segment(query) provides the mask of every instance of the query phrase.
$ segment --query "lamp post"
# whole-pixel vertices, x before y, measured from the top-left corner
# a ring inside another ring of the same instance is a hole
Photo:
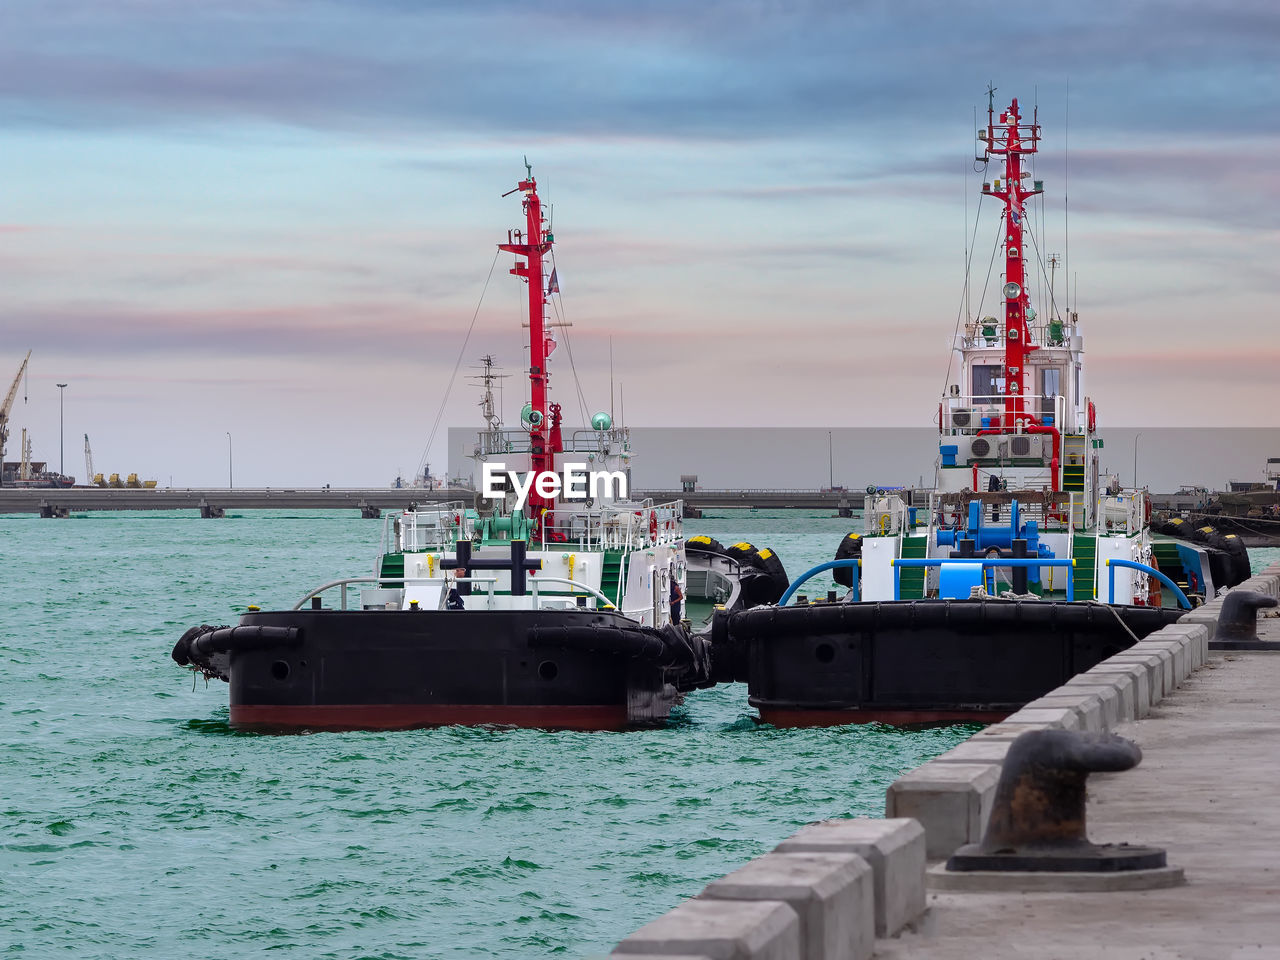
[[[227,430],[226,435],[228,442],[228,483],[229,489],[233,489],[233,459],[232,434]]]
[[[60,391],[60,466],[59,473],[65,476],[63,432],[63,425],[64,421],[63,412],[65,393],[65,388],[69,385],[66,383],[57,383],[56,385]]]
[[[1134,477],[1134,488],[1138,489],[1138,442],[1143,432],[1139,432],[1135,435],[1134,446],[1134,465],[1133,469]]]

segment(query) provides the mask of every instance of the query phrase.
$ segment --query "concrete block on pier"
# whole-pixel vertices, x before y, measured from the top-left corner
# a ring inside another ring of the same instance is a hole
[[[1056,729],[1062,729],[1060,725],[1044,723],[1021,722],[1008,719],[987,727],[975,734],[968,742],[1002,741],[1011,741],[1023,733],[1035,730]]]
[[[1142,719],[1148,715],[1152,701],[1151,694],[1153,680],[1159,685],[1158,673],[1160,666],[1158,658],[1149,657],[1144,659],[1126,659],[1118,661],[1114,658],[1099,664],[1068,682],[1067,686],[1078,684],[1083,687],[1098,683],[1112,683],[1120,690],[1124,712],[1133,720]]]
[[[612,956],[634,960],[636,954],[669,957],[704,956],[712,960],[800,960],[800,923],[796,912],[787,904],[780,901],[746,901],[695,899],[686,901],[629,936],[616,946]]]
[[[971,738],[939,756],[932,762],[958,762],[995,764],[1002,765],[1013,738],[1003,739],[993,738],[979,739]]]
[[[1189,667],[1190,659],[1186,650],[1186,644],[1178,638],[1164,639],[1157,639],[1158,634],[1154,634],[1148,638],[1130,649],[1138,652],[1153,651],[1166,651],[1170,658],[1170,668],[1172,676],[1172,681],[1167,690],[1166,694],[1177,688],[1186,678],[1190,672]]]
[[[1272,577],[1261,575],[1255,575],[1231,589],[1236,590],[1252,590],[1268,596],[1277,597],[1277,579]]]
[[[1205,624],[1180,622],[1168,625],[1146,639],[1177,639],[1182,643],[1189,658],[1188,674],[1203,665],[1207,658],[1209,638],[1211,631]]]
[[[875,938],[875,898],[872,868],[857,853],[791,853],[773,852],[758,858],[706,887],[700,897],[713,900],[780,901],[790,905],[800,920],[800,957],[804,960],[865,960],[873,954]]]
[[[1076,729],[1092,732],[1100,732],[1107,729],[1102,701],[1098,696],[1081,693],[1064,693],[1061,688],[1027,704],[1025,710],[1053,709],[1064,709],[1074,712],[1078,718],[1078,725]]]
[[[1208,640],[1213,640],[1220,613],[1220,607],[1210,610],[1207,605],[1193,610],[1183,615],[1178,622],[1179,626],[1184,624],[1204,626],[1208,632]]]
[[[1081,729],[1079,715],[1073,710],[1057,707],[1047,708],[1032,708],[1028,705],[1007,717],[1000,726],[1011,724],[1031,724],[1042,725],[1049,728],[1074,730]]]
[[[1151,694],[1151,702],[1153,706],[1159,703],[1176,688],[1172,651],[1159,646],[1145,647],[1136,645],[1108,661],[1122,662],[1147,661],[1159,665],[1156,671],[1158,683],[1153,684]]]
[[[923,914],[926,905],[925,894],[926,838],[923,827],[914,819],[880,819],[859,818],[847,820],[827,820],[806,826],[776,847],[778,853],[851,853],[860,856],[871,867],[874,892],[875,932],[876,937],[894,937],[906,926],[913,923]]]
[[[1137,720],[1135,681],[1133,674],[1117,673],[1106,675],[1091,675],[1087,672],[1073,678],[1056,691],[1079,691],[1099,696],[1103,701],[1104,711],[1108,719],[1108,729],[1114,729],[1118,723]]]
[[[1149,713],[1152,705],[1159,702],[1163,695],[1164,673],[1163,662],[1160,656],[1154,653],[1142,654],[1125,651],[1099,664],[1081,676],[1089,675],[1106,677],[1132,675],[1135,679],[1135,709],[1137,719],[1144,719]]]
[[[925,832],[926,854],[929,859],[946,858],[963,844],[979,842],[989,816],[1001,768],[997,765],[929,762],[897,779],[887,790],[886,817],[909,817],[919,821]]]

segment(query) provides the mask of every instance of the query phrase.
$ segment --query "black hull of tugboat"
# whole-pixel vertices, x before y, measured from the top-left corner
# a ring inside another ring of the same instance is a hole
[[[237,728],[270,731],[397,729],[453,724],[498,725],[577,730],[617,730],[664,720],[679,690],[708,684],[709,660],[704,643],[677,628],[647,629],[611,611],[569,610],[513,611],[360,611],[302,610],[245,614],[238,627],[189,631],[174,652],[174,658],[223,677],[230,685],[230,723]]]
[[[765,721],[782,727],[872,722],[907,724],[997,721],[1135,643],[1116,615],[1140,638],[1179,617],[1184,611],[1145,607],[1038,601],[917,600],[911,601],[821,604],[745,611],[722,617],[713,628],[713,675],[717,681],[740,680],[748,682],[749,700]]]

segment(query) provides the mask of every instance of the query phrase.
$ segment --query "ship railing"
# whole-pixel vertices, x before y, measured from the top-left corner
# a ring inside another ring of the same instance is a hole
[[[389,516],[384,523],[383,553],[392,552],[386,549],[387,543],[395,543],[396,552],[416,552],[429,549],[449,548],[459,539],[471,539],[475,521],[467,515],[469,505],[459,500],[407,510],[401,514]]]
[[[1129,536],[1137,535],[1146,525],[1148,493],[1144,490],[1123,490],[1116,494],[1104,494],[1098,498],[1095,521],[1099,533],[1123,533]]]
[[[896,494],[869,494],[864,497],[863,510],[864,529],[868,535],[903,536],[909,525],[910,511],[904,499]]]
[[[404,577],[360,576],[331,581],[316,588],[304,595],[292,609],[299,610],[309,601],[336,587],[340,589],[340,609],[344,611],[348,609],[348,586],[352,584],[400,584],[402,589],[409,586],[428,585],[444,585],[451,582],[478,584],[486,586],[489,606],[491,607],[497,578],[493,577],[450,578],[438,577]],[[442,603],[444,595],[442,590]]]
[[[572,454],[576,453],[617,454],[630,451],[629,429],[612,428],[606,431],[583,429],[574,430],[562,439],[562,450],[557,453]],[[531,442],[528,430],[521,428],[503,428],[496,431],[486,431],[482,436],[481,442],[475,445],[476,456],[497,457],[509,454],[528,454],[531,450]]]
[[[625,551],[662,544],[674,544],[683,538],[683,501],[679,500],[658,504],[647,499],[643,502],[605,507],[601,512],[599,529],[600,543],[607,549],[621,549]]]
[[[657,504],[647,500],[637,504],[611,505],[595,510],[554,510],[543,514],[541,548],[575,544],[579,549],[628,549],[664,543],[674,543],[683,537],[683,501]]]
[[[573,430],[565,444],[563,453],[598,453],[606,456],[619,454],[630,451],[629,429],[612,429],[608,431],[600,431],[585,429]]]
[[[1078,336],[1078,328],[1060,318],[1048,317],[1041,322],[1028,323],[1029,342],[1041,347],[1080,350],[1079,341],[1073,341],[1073,337]],[[985,347],[999,347],[1004,344],[1003,321],[997,320],[994,336],[983,336],[980,328],[990,325],[977,323],[967,329],[959,338],[966,349]],[[1058,336],[1054,336],[1056,326]]]
[[[594,596],[598,601],[602,601],[605,609],[617,609],[615,602],[598,589],[588,584],[573,579],[544,576],[540,575],[529,580],[535,609],[557,606],[577,606],[579,598],[586,600],[585,596],[580,595],[578,591]],[[541,584],[553,583],[570,586],[570,594],[561,593],[548,595],[540,593]]]
[[[1067,569],[1066,590],[1066,601],[1074,601],[1074,572],[1075,560],[1066,558],[1031,558],[976,557],[972,558],[896,558],[891,561],[894,571],[894,601],[901,601],[901,571],[905,568],[939,568],[959,565],[981,567],[983,588],[994,595],[997,587],[994,577],[994,570],[1006,568],[1063,568]]]
[[[1119,568],[1125,568],[1137,570],[1157,579],[1164,585],[1170,588],[1180,607],[1189,610],[1193,608],[1190,600],[1185,593],[1173,580],[1153,566],[1120,558],[1108,558],[1105,562],[1108,572],[1108,594],[1107,603],[1115,604],[1115,571]]]
[[[981,395],[947,395],[942,397],[943,422],[940,429],[944,436],[973,436],[985,429],[993,429],[998,419],[1003,424],[1007,394]],[[1029,412],[1047,426],[1056,426],[1061,431],[1066,432],[1066,398],[1059,394],[1045,396],[1028,391],[1023,398]]]
[[[990,492],[933,492],[929,499],[929,515],[933,526],[942,529],[952,529],[967,523],[970,502],[978,502],[982,504],[984,522],[993,524],[1008,523],[1009,504],[1016,499],[1019,506],[1020,522],[1035,520],[1041,531],[1070,531],[1081,494],[1063,491],[1050,491],[1047,483],[1040,489],[1006,490]]]
[[[348,610],[348,586],[355,584],[377,584],[385,590],[385,584],[401,584],[401,590],[391,589],[402,597],[403,588],[411,586],[437,586],[441,588],[441,605],[448,595],[444,588],[454,584],[482,585],[485,589],[486,608],[493,609],[497,577],[406,577],[398,578],[363,576],[331,581],[308,592],[292,609],[299,610],[308,602],[335,588],[340,589],[340,610]],[[577,606],[579,599],[593,598],[598,601],[597,609],[617,609],[616,603],[596,587],[575,579],[544,576],[529,579],[529,595],[534,609],[571,606]],[[545,593],[545,586],[552,583],[569,587],[569,593]]]

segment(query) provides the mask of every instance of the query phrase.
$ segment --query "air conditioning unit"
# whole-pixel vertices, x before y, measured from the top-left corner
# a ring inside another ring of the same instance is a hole
[[[1025,434],[1016,434],[1009,437],[1009,456],[1018,459],[1044,459],[1044,449],[1045,437],[1041,435]]]
[[[987,459],[995,456],[995,447],[991,437],[979,436],[973,438],[970,445],[968,460]]]
[[[977,425],[979,418],[977,413],[973,408],[967,407],[954,407],[951,411],[951,427],[959,429],[966,429]]]

